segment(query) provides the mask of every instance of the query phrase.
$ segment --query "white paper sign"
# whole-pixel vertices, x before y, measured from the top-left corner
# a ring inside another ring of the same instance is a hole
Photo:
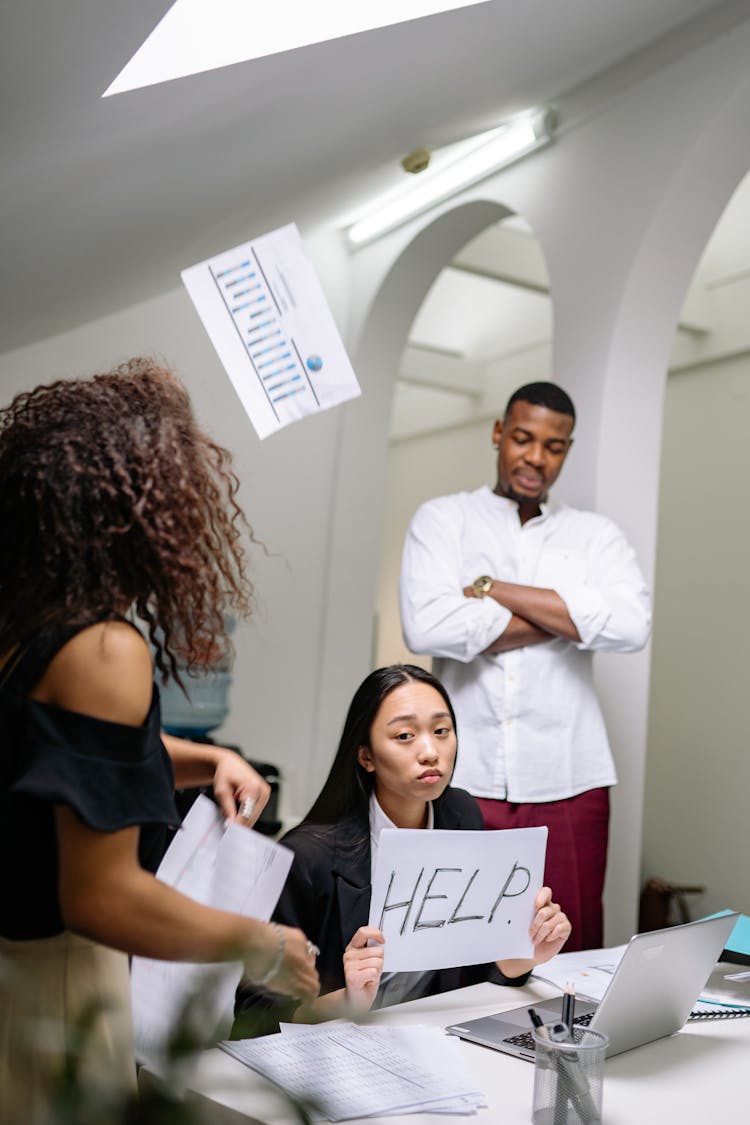
[[[259,833],[231,822],[225,829],[223,816],[210,799],[199,795],[176,834],[156,874],[159,879],[200,903],[266,921],[270,918],[286,880],[294,853]],[[235,991],[243,969],[239,962],[216,965],[161,961],[133,957],[131,983],[136,1054],[139,1061],[148,1063],[158,1074],[164,1070],[164,1050],[175,1028],[186,1022],[201,1035],[223,1038],[231,1026]],[[187,1020],[187,1005],[195,1005]]]
[[[182,279],[220,358],[260,439],[293,422],[358,396],[361,392],[319,281],[296,226],[292,223],[182,271]]]
[[[543,882],[547,829],[542,827],[500,831],[384,830],[380,836],[368,924],[378,927],[385,934],[384,971],[415,971],[479,964],[511,957],[531,957],[534,948],[528,933],[534,914],[534,899]]]

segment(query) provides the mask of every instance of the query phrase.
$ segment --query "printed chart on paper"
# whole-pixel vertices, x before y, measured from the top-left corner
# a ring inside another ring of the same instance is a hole
[[[288,225],[183,271],[182,278],[218,354],[260,438],[265,437],[288,424],[359,395],[360,390],[319,281],[294,223]]]

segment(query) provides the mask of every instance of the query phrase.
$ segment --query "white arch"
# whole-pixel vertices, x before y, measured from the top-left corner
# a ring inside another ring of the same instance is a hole
[[[363,389],[363,397],[341,411],[338,449],[339,467],[334,484],[321,665],[319,669],[319,728],[316,735],[316,761],[322,767],[330,761],[330,747],[336,744],[343,707],[351,692],[353,666],[364,676],[370,668],[372,648],[372,620],[379,560],[378,546],[382,520],[383,489],[392,398],[399,361],[413,320],[431,284],[456,251],[479,232],[512,212],[497,202],[478,199],[447,210],[408,239],[396,261],[386,265],[382,279],[374,268],[367,277],[373,293],[366,305],[361,336],[354,355],[354,366]]]
[[[737,142],[747,133],[750,87],[748,80],[705,126],[673,176],[634,259],[615,322],[607,365],[603,374],[595,505],[628,528],[647,573],[654,574],[658,513],[658,492],[664,396],[668,364],[682,302],[707,242],[740,181],[748,172],[748,145]],[[641,871],[641,848],[651,654],[645,653],[634,658],[616,657],[598,663],[596,680],[606,705],[610,731],[629,733],[613,739],[620,781],[614,795],[606,903],[609,928],[622,935],[633,929]]]

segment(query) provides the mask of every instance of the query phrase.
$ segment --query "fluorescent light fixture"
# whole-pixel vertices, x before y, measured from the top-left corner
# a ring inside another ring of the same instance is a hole
[[[251,3],[246,0],[177,0],[102,96],[106,96],[373,29],[416,19],[446,11],[477,5],[489,0],[325,0],[275,0],[267,4]]]
[[[495,129],[472,138],[461,145],[462,154],[434,170],[416,174],[414,183],[384,196],[368,212],[349,227],[347,234],[350,245],[359,246],[397,227],[415,216],[545,144],[551,139],[555,123],[554,113],[548,109],[527,113]]]

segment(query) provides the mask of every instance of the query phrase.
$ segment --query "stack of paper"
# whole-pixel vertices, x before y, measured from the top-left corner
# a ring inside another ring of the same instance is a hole
[[[226,824],[218,808],[205,796],[197,797],[156,872],[159,879],[200,903],[267,921],[279,899],[294,853],[264,836],[236,823]],[[149,1065],[154,1072],[163,1076],[174,1069],[169,1047],[173,1037],[192,1038],[197,1045],[205,1045],[229,1033],[232,1024],[234,995],[243,970],[240,962],[217,965],[159,961],[134,956],[131,977],[135,1045],[138,1061]]]
[[[552,960],[534,970],[533,976],[557,986],[561,992],[570,984],[577,995],[584,996],[593,1000],[601,1000],[625,951],[625,944],[615,947],[557,954]]]
[[[404,1028],[370,1027],[340,1021],[314,1026],[282,1025],[282,1033],[257,1039],[224,1042],[219,1045],[229,1054],[282,1087],[288,1094],[311,1108],[311,1115],[317,1120],[339,1121],[354,1118],[423,1112],[470,1115],[487,1102],[475,1088],[464,1067],[459,1040],[437,1029],[420,1026]]]
[[[624,953],[626,945],[616,947],[558,954],[549,962],[534,971],[534,976],[558,987],[561,992],[571,984],[577,994],[597,1001],[601,1000]],[[743,971],[744,965],[732,965],[721,962],[713,971],[692,1010],[693,1014],[708,1013],[718,1005],[737,1011],[750,1010],[750,972]]]
[[[699,1011],[710,1011],[711,1006],[718,1006],[735,1011],[745,1010],[750,1012],[750,972],[742,965],[733,966],[724,962],[716,966],[701,993],[700,1000],[694,1007]]]

